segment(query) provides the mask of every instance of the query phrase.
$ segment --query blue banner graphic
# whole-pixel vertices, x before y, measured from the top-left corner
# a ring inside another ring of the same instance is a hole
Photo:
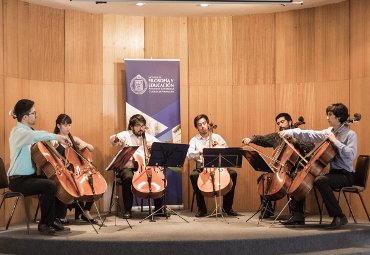
[[[126,109],[127,123],[132,115],[140,113],[144,116],[147,122],[148,131],[147,132],[155,136],[162,142],[181,143],[180,110],[180,62],[176,59],[125,59],[126,87]],[[181,169],[174,169],[170,168],[166,173],[168,187],[167,185],[166,201],[168,205],[182,205]]]

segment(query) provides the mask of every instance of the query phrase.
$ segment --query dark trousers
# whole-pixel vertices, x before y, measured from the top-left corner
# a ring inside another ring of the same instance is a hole
[[[133,173],[133,169],[129,168],[126,168],[119,172],[122,182],[122,193],[124,208],[125,211],[131,211],[133,203],[132,185]],[[156,209],[159,209],[163,204],[163,198],[157,198],[159,199],[154,199],[154,204]]]
[[[56,188],[56,184],[53,180],[41,178],[34,175],[29,176],[23,176],[16,178],[10,178],[9,185],[10,190],[20,192],[26,196],[33,195],[40,195],[40,199],[41,217],[40,224],[46,224],[51,225],[55,218],[55,202]]]
[[[202,169],[197,169],[199,168],[192,170],[194,171],[190,174],[190,178],[193,188],[194,192],[196,195],[197,204],[198,208],[198,211],[207,212],[207,210],[203,194],[201,192],[197,184],[198,178],[199,178],[199,174],[204,170]],[[226,211],[224,212],[228,212],[232,209],[234,194],[235,189],[237,180],[237,173],[235,170],[229,169],[228,170],[231,179],[233,183],[232,189],[223,197],[223,209]]]
[[[322,197],[330,217],[338,216],[342,216],[343,213],[333,191],[334,188],[341,188],[347,186],[352,186],[353,182],[353,174],[350,173],[344,170],[331,170],[328,174],[321,176],[316,177],[314,184],[319,191]]]

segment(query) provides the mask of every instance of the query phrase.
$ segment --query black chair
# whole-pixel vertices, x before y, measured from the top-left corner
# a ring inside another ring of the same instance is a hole
[[[23,194],[19,192],[14,192],[9,190],[9,185],[6,171],[5,170],[4,163],[2,159],[0,157],[0,189],[5,189],[5,190],[0,196],[1,197],[0,210],[6,199],[11,198],[15,198],[9,219],[8,220],[6,226],[6,230],[8,230],[11,221],[15,211],[17,205],[20,198],[22,198],[24,204],[25,214],[27,227],[27,231],[28,235],[30,233],[29,226],[29,220],[27,208],[25,198]]]
[[[338,201],[339,203],[341,192],[344,196],[352,217],[353,218],[355,223],[357,223],[357,221],[355,217],[347,196],[346,193],[353,193],[358,195],[361,201],[363,207],[367,216],[369,221],[370,221],[370,219],[369,214],[361,194],[366,188],[367,184],[369,168],[370,168],[370,156],[366,155],[360,155],[357,160],[355,168],[354,181],[354,182],[353,186],[349,187],[343,187],[340,189],[333,190],[339,192]]]
[[[344,196],[352,217],[355,223],[358,223],[354,215],[353,211],[346,193],[351,193],[356,194],[360,197],[361,202],[369,221],[370,221],[369,214],[361,194],[366,189],[368,177],[368,174],[370,166],[370,155],[359,155],[356,162],[354,177],[354,184],[349,187],[344,187],[332,190],[339,193],[338,198],[338,204],[340,200],[341,194],[342,192]],[[323,202],[321,205],[319,204],[316,189],[314,189],[315,195],[319,210],[320,216],[320,225],[322,221],[322,216]]]

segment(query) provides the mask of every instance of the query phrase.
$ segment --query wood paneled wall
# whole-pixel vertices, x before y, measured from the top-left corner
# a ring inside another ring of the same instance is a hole
[[[349,0],[333,5],[288,12],[231,17],[128,17],[117,15],[88,14],[76,11],[55,9],[33,5],[17,0],[0,0],[0,17],[2,21],[0,28],[0,155],[9,167],[8,135],[15,122],[7,113],[20,98],[29,98],[35,101],[38,113],[37,129],[53,131],[57,114],[64,112],[73,118],[72,133],[93,144],[96,149],[93,154],[96,165],[103,170],[116,151],[108,143],[109,136],[126,128],[124,80],[124,58],[180,58],[182,142],[186,143],[197,132],[193,126],[193,118],[200,113],[206,113],[218,126],[217,133],[221,134],[230,146],[240,146],[242,138],[257,134],[265,134],[277,131],[273,118],[280,112],[289,112],[296,119],[301,115],[305,117],[307,123],[303,128],[322,129],[326,127],[325,109],[328,104],[341,101],[349,106],[351,113],[362,112],[363,120],[354,126],[359,138],[359,154],[370,154],[367,144],[370,109],[368,100],[370,75],[370,4],[367,0]],[[257,175],[245,160],[243,168],[238,170],[238,178],[234,206],[238,210],[256,210],[260,202],[256,190]],[[187,177],[194,165],[186,163],[183,172],[183,198],[186,209],[190,206],[192,189]],[[107,195],[100,202],[101,210],[108,210],[112,175],[102,170],[109,183]],[[306,211],[316,211],[311,195],[306,203]],[[356,211],[364,218],[358,201],[354,200]],[[0,226],[7,211],[3,209],[0,213]],[[15,220],[22,220],[22,214],[18,211]],[[366,191],[366,201],[370,202],[370,193]],[[271,153],[272,149],[263,149],[267,153]],[[210,209],[213,201],[208,201]]]

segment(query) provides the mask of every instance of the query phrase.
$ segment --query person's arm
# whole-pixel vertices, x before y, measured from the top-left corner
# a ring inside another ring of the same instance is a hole
[[[94,149],[94,147],[90,144],[87,143],[78,137],[74,136],[73,138],[77,144],[80,150],[85,149],[83,148],[87,148],[89,151],[93,151]]]
[[[316,143],[324,141],[331,132],[331,128],[319,131],[313,130],[302,130],[299,128],[294,128],[296,129],[291,129],[280,131],[279,134],[282,137],[294,137],[305,142],[311,142]]]
[[[189,146],[187,154],[187,159],[196,159],[194,160],[200,159],[200,158],[202,151],[196,147],[196,139],[194,138],[192,138],[189,143]]]
[[[124,135],[125,130],[117,134],[113,134],[115,135],[110,136],[110,142],[112,145],[113,146],[121,145],[125,144],[126,139]]]

